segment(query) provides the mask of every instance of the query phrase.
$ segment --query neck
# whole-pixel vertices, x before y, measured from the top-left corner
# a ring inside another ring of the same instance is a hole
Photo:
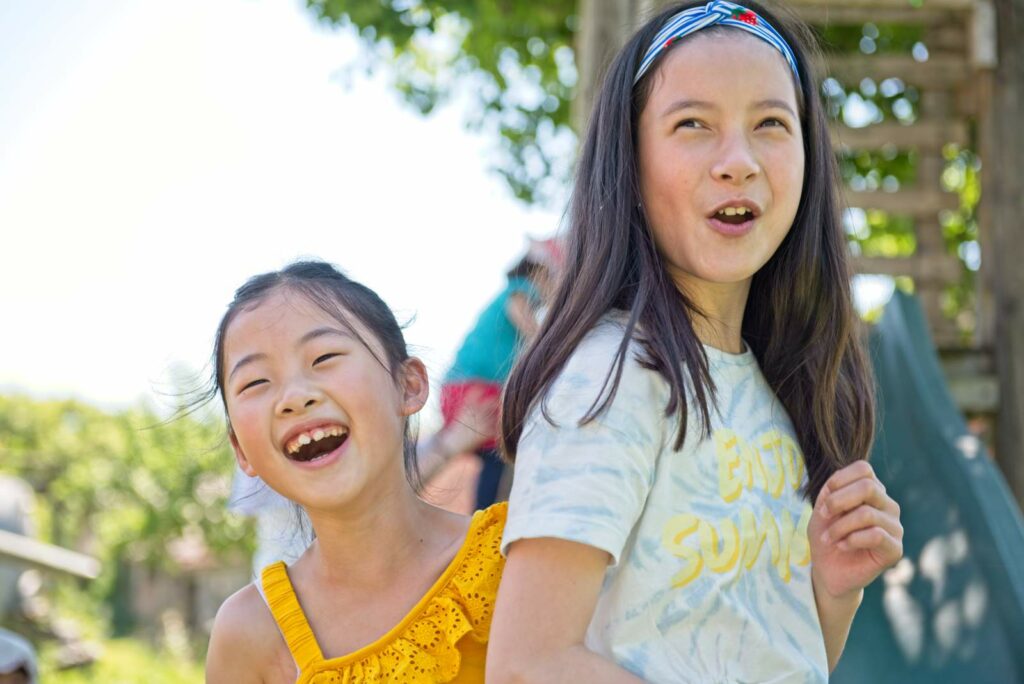
[[[697,337],[704,344],[728,353],[737,354],[745,351],[741,333],[744,313],[750,289],[750,279],[737,283],[713,283],[686,278],[676,278],[677,286],[690,300],[700,313],[692,315],[692,324]]]
[[[377,490],[347,504],[342,510],[306,510],[317,538],[309,552],[309,569],[327,584],[370,589],[389,586],[426,554],[437,554],[439,537],[447,528],[439,518],[444,513],[419,499],[403,479],[386,491]]]

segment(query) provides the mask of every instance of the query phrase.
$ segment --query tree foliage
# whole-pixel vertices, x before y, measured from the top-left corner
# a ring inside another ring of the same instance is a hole
[[[497,132],[498,150],[492,166],[506,180],[514,195],[527,202],[545,202],[561,197],[569,177],[575,141],[569,123],[569,105],[577,77],[572,47],[575,24],[575,0],[551,0],[526,3],[509,0],[306,0],[309,7],[322,22],[355,30],[366,49],[366,67],[381,63],[389,65],[396,89],[409,104],[425,114],[460,91],[477,101],[470,123]]]
[[[203,669],[201,665],[173,654],[156,650],[143,642],[129,639],[115,639],[104,643],[101,656],[95,663],[82,667],[63,669],[58,666],[50,649],[44,649],[40,656],[40,680],[52,684],[91,684],[97,682],[106,682],[120,684],[192,684],[203,681]]]
[[[193,415],[167,421],[145,406],[109,413],[77,401],[46,401],[14,396],[0,396],[0,472],[26,479],[38,494],[37,518],[40,536],[46,541],[97,556],[104,564],[104,574],[96,586],[100,593],[113,591],[111,572],[119,561],[133,561],[175,570],[168,544],[183,539],[205,546],[213,557],[241,556],[252,549],[253,537],[250,523],[226,511],[234,460],[224,438],[223,422]]]
[[[573,48],[577,0],[553,0],[527,3],[508,0],[377,0],[306,0],[309,8],[322,22],[356,31],[365,49],[364,62],[370,68],[384,64],[390,69],[397,92],[419,111],[426,114],[464,87],[479,103],[470,123],[493,130],[501,153],[491,162],[517,197],[529,203],[549,203],[564,200],[575,156],[575,137],[569,126],[569,108],[577,78]],[[942,180],[946,189],[961,194],[961,207],[940,217],[948,250],[964,262],[963,278],[947,287],[947,315],[955,317],[966,336],[973,328],[974,285],[979,253],[975,212],[980,191],[979,162],[974,151],[946,146],[947,167]],[[889,120],[911,125],[919,117],[919,90],[897,78],[843,83],[831,78],[823,82],[822,95],[832,117],[858,127]],[[927,60],[928,48],[920,25],[863,23],[819,27],[823,45],[832,54],[904,53]],[[917,157],[894,146],[875,152],[858,151],[840,154],[840,165],[844,180],[852,189],[894,191],[916,181]],[[873,256],[905,256],[914,253],[917,244],[912,218],[871,211],[853,214],[849,229],[854,251]]]

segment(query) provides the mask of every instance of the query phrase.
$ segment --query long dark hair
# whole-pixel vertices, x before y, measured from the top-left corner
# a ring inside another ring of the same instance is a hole
[[[319,261],[297,261],[280,270],[253,276],[237,289],[218,326],[215,338],[212,365],[211,392],[219,395],[227,414],[227,404],[224,392],[224,341],[226,332],[231,323],[240,312],[258,305],[273,293],[284,290],[300,295],[335,319],[353,335],[396,380],[404,362],[410,358],[402,330],[392,311],[373,290],[349,278],[330,263]],[[406,476],[414,490],[421,490],[421,481],[416,459],[415,436],[407,419],[404,430],[403,455]],[[379,341],[385,357],[381,359],[352,323],[352,315]]]
[[[511,372],[503,398],[502,447],[507,458],[514,461],[525,418],[537,405],[547,419],[542,399],[583,337],[611,309],[629,313],[626,331],[602,389],[579,424],[591,421],[612,403],[632,339],[637,339],[645,352],[641,364],[661,374],[671,390],[665,416],[677,414],[681,420],[673,448],[682,448],[688,422],[687,397],[692,400],[706,438],[715,391],[704,350],[693,329],[692,316],[701,314],[674,283],[664,267],[643,210],[637,156],[637,121],[646,103],[657,63],[634,88],[633,79],[645,50],[671,15],[703,3],[686,2],[673,5],[652,18],[631,38],[610,65],[595,105],[581,152],[570,208],[566,267],[539,333]],[[797,91],[806,161],[801,199],[792,227],[774,255],[753,277],[742,327],[742,337],[752,349],[767,380],[791,418],[804,455],[809,480],[807,490],[813,500],[834,470],[868,455],[874,432],[874,387],[851,300],[849,264],[837,193],[839,178],[815,77],[808,69],[816,57],[816,44],[808,26],[748,1],[744,3],[771,23],[792,47],[799,67]],[[734,30],[716,26],[703,32]]]

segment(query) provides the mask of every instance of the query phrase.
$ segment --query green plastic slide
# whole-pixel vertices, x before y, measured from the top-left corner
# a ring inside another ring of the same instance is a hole
[[[872,336],[871,350],[879,391],[879,424],[871,462],[892,496],[901,504],[905,536],[903,561],[868,587],[841,662],[831,680],[837,683],[905,684],[921,682],[983,684],[1024,683],[1024,520],[1002,476],[979,441],[971,435],[949,393],[921,309],[914,298],[897,291]]]

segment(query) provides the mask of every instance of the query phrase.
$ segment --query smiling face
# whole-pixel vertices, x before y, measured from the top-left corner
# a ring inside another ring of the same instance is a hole
[[[804,149],[793,75],[781,54],[766,42],[732,28],[715,32],[694,34],[670,49],[651,78],[650,93],[638,121],[638,156],[644,208],[655,240],[670,275],[680,288],[698,298],[708,284],[749,286],[750,279],[772,256],[790,229],[799,204],[804,172]]]
[[[278,288],[253,306],[240,310],[225,331],[223,345],[223,390],[231,428],[231,438],[240,466],[248,475],[259,475],[271,488],[308,509],[330,509],[406,485],[402,457],[405,419],[424,406],[428,384],[423,366],[416,358],[405,361],[397,381],[379,359],[387,358],[376,337],[348,313],[347,317],[357,328],[352,330],[301,295]]]

